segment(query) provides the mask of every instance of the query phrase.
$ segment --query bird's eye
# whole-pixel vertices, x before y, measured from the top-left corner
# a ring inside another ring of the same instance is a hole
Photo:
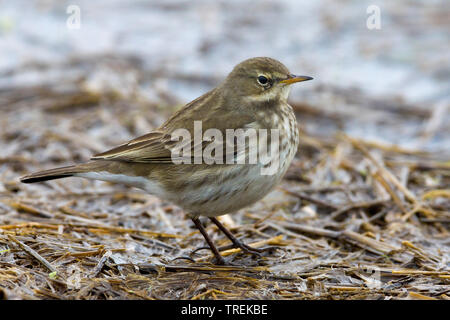
[[[259,75],[257,79],[258,81],[261,85],[264,85],[268,84],[269,81],[267,77],[261,75],[260,77]]]

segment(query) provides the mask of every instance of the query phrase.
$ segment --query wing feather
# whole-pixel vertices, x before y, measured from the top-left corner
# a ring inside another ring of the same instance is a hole
[[[202,121],[203,131],[218,125],[217,129],[221,131],[224,139],[226,129],[239,128],[252,128],[255,124],[253,116],[240,115],[236,124],[236,118],[232,123],[225,121],[215,121],[221,114],[221,108],[223,107],[218,99],[211,105],[211,98],[216,90],[212,90],[188,104],[183,108],[172,116],[168,121],[159,128],[149,133],[131,140],[124,144],[104,152],[95,155],[90,159],[95,160],[104,160],[121,161],[143,163],[173,163],[172,150],[175,146],[179,148],[190,144],[191,159],[194,164],[194,150],[198,150],[198,145],[200,142],[202,151],[211,143],[216,143],[218,142],[200,141],[195,141],[194,137],[193,122],[186,124],[186,119],[196,119]],[[183,128],[184,125],[191,135],[190,139],[183,137],[182,141],[172,140],[172,133],[179,128]],[[236,150],[227,150],[225,144],[222,143],[223,164],[227,158],[227,151],[233,154],[233,158],[237,156]],[[244,151],[248,152],[248,146]]]

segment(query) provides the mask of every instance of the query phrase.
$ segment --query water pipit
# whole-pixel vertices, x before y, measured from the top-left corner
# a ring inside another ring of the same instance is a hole
[[[256,254],[259,250],[247,246],[234,237],[215,217],[236,211],[261,199],[281,180],[297,150],[299,137],[295,114],[287,102],[291,84],[312,79],[311,77],[294,75],[279,61],[265,57],[247,59],[237,65],[222,83],[215,88],[189,103],[171,117],[160,127],[149,133],[110,150],[93,156],[90,162],[28,174],[20,179],[24,184],[68,177],[80,177],[124,184],[142,189],[147,192],[177,205],[185,211],[205,238],[215,257],[215,263],[224,264],[224,260],[199,220],[199,216],[206,216],[218,226],[232,242],[235,247],[241,248],[244,252]]]

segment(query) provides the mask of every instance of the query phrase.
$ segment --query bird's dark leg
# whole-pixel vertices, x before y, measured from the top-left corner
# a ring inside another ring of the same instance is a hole
[[[206,241],[210,247],[215,257],[217,264],[221,265],[225,265],[226,263],[225,259],[221,256],[218,250],[215,246],[213,242],[202,225],[199,219],[197,218],[192,218],[192,220],[204,237]]]
[[[222,223],[220,223],[217,219],[213,217],[209,217],[211,221],[215,223],[218,227],[232,242],[234,246],[234,247],[239,248],[244,252],[258,255],[262,252],[266,251],[271,248],[263,248],[261,249],[253,248],[245,244],[240,241],[235,237],[233,235],[229,230],[225,228]]]

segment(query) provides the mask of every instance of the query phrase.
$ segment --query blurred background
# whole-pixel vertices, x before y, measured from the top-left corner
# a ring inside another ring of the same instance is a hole
[[[316,80],[294,87],[290,99],[298,112],[300,124],[310,134],[329,135],[338,130],[369,140],[401,145],[406,148],[445,152],[450,148],[449,106],[450,92],[450,6],[448,1],[298,1],[246,1],[238,0],[216,1],[146,1],[132,0],[62,1],[58,0],[20,1],[0,1],[0,108],[7,105],[18,112],[7,115],[16,126],[34,119],[29,125],[42,124],[36,109],[43,104],[47,107],[55,103],[48,101],[57,97],[59,107],[54,105],[50,109],[76,109],[78,105],[111,105],[104,98],[156,106],[163,109],[153,114],[146,107],[140,108],[143,118],[131,120],[131,137],[158,125],[176,108],[209,90],[224,78],[234,65],[247,58],[257,56],[269,56],[280,60],[294,73],[313,76]],[[116,143],[128,138],[127,133],[116,132]],[[88,136],[95,136],[96,125],[86,127]],[[32,100],[43,91],[47,93],[46,99]],[[137,109],[130,105],[130,113]],[[28,114],[17,114],[25,109]]]

